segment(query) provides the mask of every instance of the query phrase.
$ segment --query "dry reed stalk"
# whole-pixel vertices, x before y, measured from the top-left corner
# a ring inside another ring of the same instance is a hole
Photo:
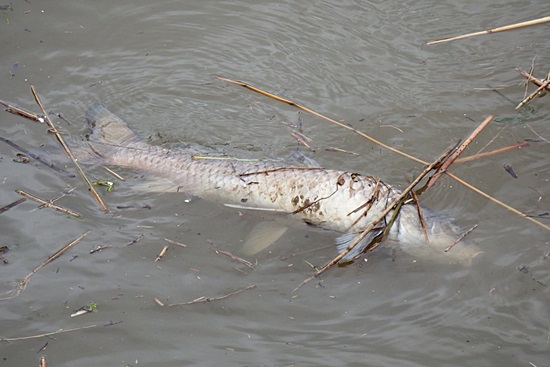
[[[465,140],[450,156],[436,171],[427,182],[426,188],[432,187],[442,174],[446,172],[449,167],[467,147],[492,120],[494,116],[488,116]]]
[[[41,122],[41,120],[39,116],[31,112],[29,112],[15,106],[11,105],[6,102],[2,100],[0,100],[0,104],[4,105],[6,107],[6,111],[32,120],[37,122]]]
[[[0,300],[5,300],[14,298],[20,294],[26,287],[32,276],[42,268],[53,261],[58,258],[69,249],[75,245],[83,239],[87,235],[92,231],[88,230],[77,238],[68,244],[64,246],[59,250],[50,256],[42,263],[33,270],[18,282],[18,285],[12,290],[4,293],[1,295],[6,297],[0,297]]]
[[[420,159],[400,151],[381,142],[354,128],[350,126],[325,116],[297,103],[262,90],[242,82],[218,76],[214,77],[232,84],[236,84],[260,94],[290,105],[312,114],[323,119],[353,132],[364,138],[393,152],[408,158],[420,164],[427,165],[428,163]],[[489,195],[450,172],[445,173],[459,183],[465,186],[471,190],[511,212],[524,218],[544,229],[550,232],[550,227],[536,220],[527,216],[516,209]]]
[[[542,84],[543,86],[543,82],[536,78],[532,76],[532,75],[521,68],[517,67],[516,70],[521,75],[529,81],[535,84],[540,87]],[[550,85],[548,85],[544,88],[548,91],[550,91]]]
[[[498,27],[476,32],[461,35],[449,38],[432,41],[427,42],[428,45],[432,45],[451,41],[456,40],[467,38],[475,36],[488,34],[500,32],[517,29],[529,26],[541,24],[546,22],[550,22],[550,16],[546,16],[538,19],[527,21],[504,26]]]
[[[528,96],[523,99],[515,108],[516,111],[526,104],[530,102],[544,89],[546,89],[550,84],[550,71],[547,76],[546,81],[541,84],[535,91]]]
[[[53,204],[53,201],[47,201],[33,195],[22,190],[15,190],[17,193],[26,197],[39,203],[44,207],[48,207],[53,209],[59,211],[77,218],[79,218],[82,216],[80,214],[69,209]]]
[[[238,85],[255,92],[279,101],[290,105],[328,121],[353,132],[372,142],[398,154],[406,157],[419,163],[426,164],[417,158],[407,154],[399,150],[385,144],[354,128],[349,125],[343,123],[330,118],[323,115],[300,104],[265,91],[242,82],[218,76],[214,77],[229,83]]]
[[[507,146],[495,149],[494,150],[469,156],[456,159],[454,163],[463,163],[475,160],[502,153],[510,150],[517,149],[529,146],[529,142],[517,142],[517,143]]]
[[[188,246],[187,245],[165,238],[164,239],[164,240],[172,244],[177,246],[184,247],[184,248]]]
[[[88,187],[88,189],[99,204],[104,212],[109,212],[108,209],[80,166],[69,148],[65,142],[61,134],[52,122],[47,113],[40,99],[33,86],[31,84],[31,91],[34,97],[36,102],[44,114],[44,117],[46,122],[50,128],[52,133],[54,133],[57,139],[77,169],[79,173]]]
[[[168,304],[168,307],[180,306],[185,305],[189,305],[197,303],[203,303],[222,300],[235,295],[239,294],[247,290],[252,289],[256,287],[256,285],[251,285],[249,286],[224,295],[223,296],[215,297],[207,297],[203,296],[198,298],[191,301],[185,302],[180,303]],[[159,301],[158,301],[157,303],[163,303]]]
[[[165,245],[159,254],[154,261],[155,262],[157,262],[162,259],[162,258],[166,253],[169,247],[168,245]]]

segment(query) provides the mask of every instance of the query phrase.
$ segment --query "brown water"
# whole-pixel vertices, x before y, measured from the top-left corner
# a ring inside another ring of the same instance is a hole
[[[6,292],[50,255],[88,229],[92,233],[63,256],[36,273],[21,296],[0,302],[0,338],[24,337],[91,325],[97,326],[53,336],[0,343],[0,366],[36,365],[43,354],[51,366],[354,366],[550,365],[550,299],[549,234],[447,178],[422,199],[429,206],[456,218],[460,226],[480,225],[469,237],[487,252],[484,260],[465,270],[399,254],[393,262],[386,247],[350,267],[334,269],[293,296],[290,291],[318,267],[334,256],[333,233],[296,224],[273,246],[256,257],[253,271],[212,250],[213,246],[236,253],[256,223],[279,219],[264,213],[243,212],[176,194],[143,193],[132,187],[143,178],[139,172],[121,171],[127,179],[110,192],[100,190],[112,213],[103,214],[79,178],[69,179],[34,161],[25,165],[13,162],[16,150],[0,143],[0,206],[19,199],[18,188],[48,199],[57,196],[69,186],[77,189],[58,203],[81,213],[83,220],[74,220],[29,201],[0,215],[0,244],[9,246],[8,265],[0,265],[0,292]],[[498,117],[467,152],[492,149],[528,138],[546,140],[519,150],[452,168],[462,178],[520,210],[535,214],[548,212],[550,189],[548,97],[533,102],[530,109],[514,112],[514,104],[523,98],[524,88],[514,67],[529,69],[534,60],[536,76],[543,77],[550,66],[548,24],[427,47],[425,41],[536,18],[550,13],[550,4],[544,0],[484,2],[474,1],[339,1],[309,2],[161,1],[81,1],[16,2],[0,16],[0,98],[37,112],[28,85],[34,84],[48,110],[62,114],[71,124],[58,119],[60,128],[74,135],[84,135],[84,111],[94,102],[103,102],[154,144],[197,143],[235,156],[260,157],[286,156],[298,146],[287,125],[300,122],[317,151],[313,157],[324,166],[382,176],[385,181],[402,185],[420,167],[326,122],[246,90],[213,79],[214,74],[243,80],[342,120],[395,147],[428,161],[472,130],[490,113]],[[0,135],[74,170],[44,126],[1,112]],[[177,307],[159,307],[154,298],[168,304],[224,295],[251,285],[256,287],[226,299]],[[166,243],[164,237],[187,244],[187,248],[172,246],[160,262],[153,261]],[[97,312],[71,318],[71,312],[90,302],[97,303]],[[87,167],[93,178],[113,179],[99,167]],[[324,151],[330,145],[356,152],[358,156]],[[502,167],[509,163],[520,177],[514,180]],[[90,254],[99,245],[112,247]],[[501,87],[498,93],[482,88]]]

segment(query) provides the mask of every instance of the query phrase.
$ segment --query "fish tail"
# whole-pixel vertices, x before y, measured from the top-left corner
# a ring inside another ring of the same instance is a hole
[[[120,145],[137,139],[136,134],[128,128],[127,124],[120,118],[100,103],[96,103],[89,108],[85,117],[90,127],[91,131],[89,138],[91,141],[116,145]]]

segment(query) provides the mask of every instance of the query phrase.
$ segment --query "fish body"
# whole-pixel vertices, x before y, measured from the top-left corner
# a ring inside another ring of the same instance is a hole
[[[173,183],[170,190],[188,193],[209,200],[233,206],[287,213],[313,225],[344,233],[337,241],[338,250],[343,251],[401,192],[397,189],[373,177],[345,171],[331,170],[299,164],[272,160],[247,160],[228,158],[198,156],[191,150],[170,150],[142,142],[125,122],[102,105],[96,104],[87,111],[86,118],[91,128],[89,141],[93,151],[109,164],[137,169],[168,180]],[[415,253],[415,250],[444,252],[442,246],[434,247],[432,237],[430,244],[426,244],[416,208],[412,203],[402,206],[388,234],[388,239],[396,241],[405,252]],[[448,247],[458,235],[447,220],[424,208],[423,212],[429,236],[434,235],[436,242],[444,242]],[[361,253],[384,229],[392,215],[391,211],[384,221],[380,222],[343,260],[348,261]],[[473,250],[466,253],[455,251],[456,256],[448,254],[460,261],[474,256],[478,253]]]

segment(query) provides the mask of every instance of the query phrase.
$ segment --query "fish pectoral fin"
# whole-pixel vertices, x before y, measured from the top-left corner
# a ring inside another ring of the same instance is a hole
[[[272,221],[268,222],[261,222],[256,225],[248,235],[241,249],[242,254],[248,256],[254,255],[260,252],[275,242],[287,231],[288,227],[284,226]]]
[[[349,252],[339,261],[344,262],[348,262],[353,260],[356,256],[360,255],[375,238],[381,233],[383,229],[376,229],[371,231]],[[362,234],[360,233],[345,233],[336,238],[336,246],[339,253],[343,252],[350,245]]]
[[[285,212],[284,210],[275,208],[266,208],[260,207],[248,206],[236,204],[232,204],[226,203],[224,206],[237,209],[248,210],[270,211],[273,212]]]

